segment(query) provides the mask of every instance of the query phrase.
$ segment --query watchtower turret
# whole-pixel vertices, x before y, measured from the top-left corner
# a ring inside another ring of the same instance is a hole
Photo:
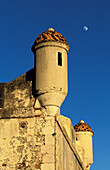
[[[65,98],[67,94],[68,88],[67,69],[67,55],[69,50],[69,46],[66,40],[63,36],[63,35],[55,31],[54,30],[53,28],[49,28],[48,30],[40,34],[35,41],[32,47],[32,51],[34,52],[35,58],[35,75],[36,73],[35,80],[35,85],[36,95],[39,101],[42,106],[56,106],[60,107]]]
[[[94,133],[93,132],[90,126],[87,124],[82,120],[77,124],[76,124],[74,128],[76,132],[76,136],[77,140],[76,141],[76,146],[78,143],[81,148],[78,150],[80,156],[82,157],[81,152],[80,154],[81,150],[82,149],[84,150],[84,154],[83,159],[86,169],[87,170],[89,170],[91,165],[93,162],[93,149],[92,144],[93,146],[92,141],[92,137]]]

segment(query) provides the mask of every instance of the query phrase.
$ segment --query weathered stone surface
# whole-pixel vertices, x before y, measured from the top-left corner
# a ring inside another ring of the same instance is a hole
[[[50,145],[55,145],[55,139],[53,135],[51,134],[46,134],[45,137],[45,144]]]
[[[33,79],[33,75],[30,76],[30,74],[34,72],[34,69],[33,69],[19,77],[12,81],[8,83],[0,83],[0,118],[4,118],[19,117],[25,117],[30,116],[30,117],[34,115],[35,113],[35,111],[33,106],[35,101],[33,89],[33,83],[34,83]]]
[[[36,162],[42,162],[41,148],[41,144],[42,142],[42,146],[44,144],[41,140],[40,143],[37,143],[37,139],[40,135],[40,140],[42,139],[42,135],[38,133],[38,135],[34,135],[34,133],[36,125],[36,119],[38,118],[26,118],[22,119],[1,119],[0,122],[0,139],[1,143],[0,150],[1,150],[0,155],[0,169],[4,168],[2,167],[7,165],[8,169],[20,169],[28,167],[33,167]]]
[[[46,154],[48,153],[51,154],[49,153],[54,154],[55,150],[55,149],[54,145],[43,145],[42,144],[41,149],[42,154]]]
[[[54,126],[50,126],[46,125],[42,130],[42,133],[45,134],[53,134],[54,132]]]
[[[70,136],[70,132],[68,130],[66,131],[65,125],[65,121],[63,122],[61,121],[65,119],[63,118],[62,120],[62,116],[56,116],[56,170],[77,170],[75,169],[85,170],[84,164],[83,163],[78,154],[73,141],[72,140],[69,136]]]
[[[0,83],[0,143],[0,170],[33,170],[37,169],[38,170],[76,170],[78,166],[79,170],[83,170],[79,163],[83,166],[75,150],[70,148],[75,147],[75,139],[76,137],[70,119],[60,116],[60,111],[59,107],[55,106],[50,106],[42,107],[37,99],[35,99],[33,88],[33,79],[29,71],[28,72],[16,79],[11,82],[7,83]],[[57,115],[57,119],[56,120],[55,115]]]
[[[41,166],[41,170],[55,170],[55,166],[54,163],[50,163],[52,164],[42,164]]]
[[[55,159],[54,154],[48,153],[47,153],[45,154],[44,154],[42,163],[51,163],[55,162],[55,160],[54,157]]]
[[[76,141],[76,136],[75,131],[73,127],[70,119],[64,116],[60,115],[60,118],[63,123],[64,128],[70,139],[71,139],[72,143],[74,143],[74,146]]]

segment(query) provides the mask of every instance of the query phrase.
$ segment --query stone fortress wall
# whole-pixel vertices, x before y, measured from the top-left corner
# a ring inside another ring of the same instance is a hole
[[[64,100],[67,94],[68,89],[67,55],[69,50],[69,46],[66,40],[63,35],[57,32],[53,28],[49,28],[48,30],[39,35],[32,46],[32,50],[34,54],[34,68],[25,73],[19,77],[8,83],[0,83],[0,170],[36,170],[34,169],[43,170],[89,170],[90,166],[93,162],[92,144],[92,140],[93,132],[90,126],[82,120],[73,128],[72,124],[70,119],[61,115],[60,114],[60,107]]]
[[[33,170],[37,169],[42,170],[83,170],[84,166],[75,148],[75,138],[76,138],[74,129],[71,123],[70,119],[60,115],[58,110],[56,114],[51,112],[51,106],[46,108],[40,107],[35,107],[35,99],[32,93],[33,91],[33,79],[32,74],[35,70],[33,69],[16,79],[8,83],[1,83],[0,85],[1,99],[0,97],[1,102],[0,109],[0,170],[16,170],[20,169]]]

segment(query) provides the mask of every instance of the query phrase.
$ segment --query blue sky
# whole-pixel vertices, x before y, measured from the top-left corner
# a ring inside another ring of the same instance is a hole
[[[68,95],[61,108],[61,114],[71,118],[73,125],[77,123],[82,119],[91,126],[94,132],[93,143],[94,141],[94,163],[91,167],[91,170],[104,170],[109,168],[110,138],[109,134],[110,128],[110,58],[110,0],[58,0],[54,1],[50,0],[15,0],[5,0],[0,2],[0,82],[7,82],[12,80],[32,68],[34,64],[34,57],[31,48],[36,37],[42,32],[46,31],[49,27],[53,27],[57,31],[63,34],[69,43],[70,49],[68,56],[68,76],[69,90]],[[88,31],[84,31],[83,26],[88,26]]]

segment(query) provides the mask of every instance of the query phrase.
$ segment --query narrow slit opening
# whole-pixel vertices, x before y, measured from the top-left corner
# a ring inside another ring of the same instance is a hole
[[[62,53],[58,52],[58,65],[61,66],[62,66]]]

